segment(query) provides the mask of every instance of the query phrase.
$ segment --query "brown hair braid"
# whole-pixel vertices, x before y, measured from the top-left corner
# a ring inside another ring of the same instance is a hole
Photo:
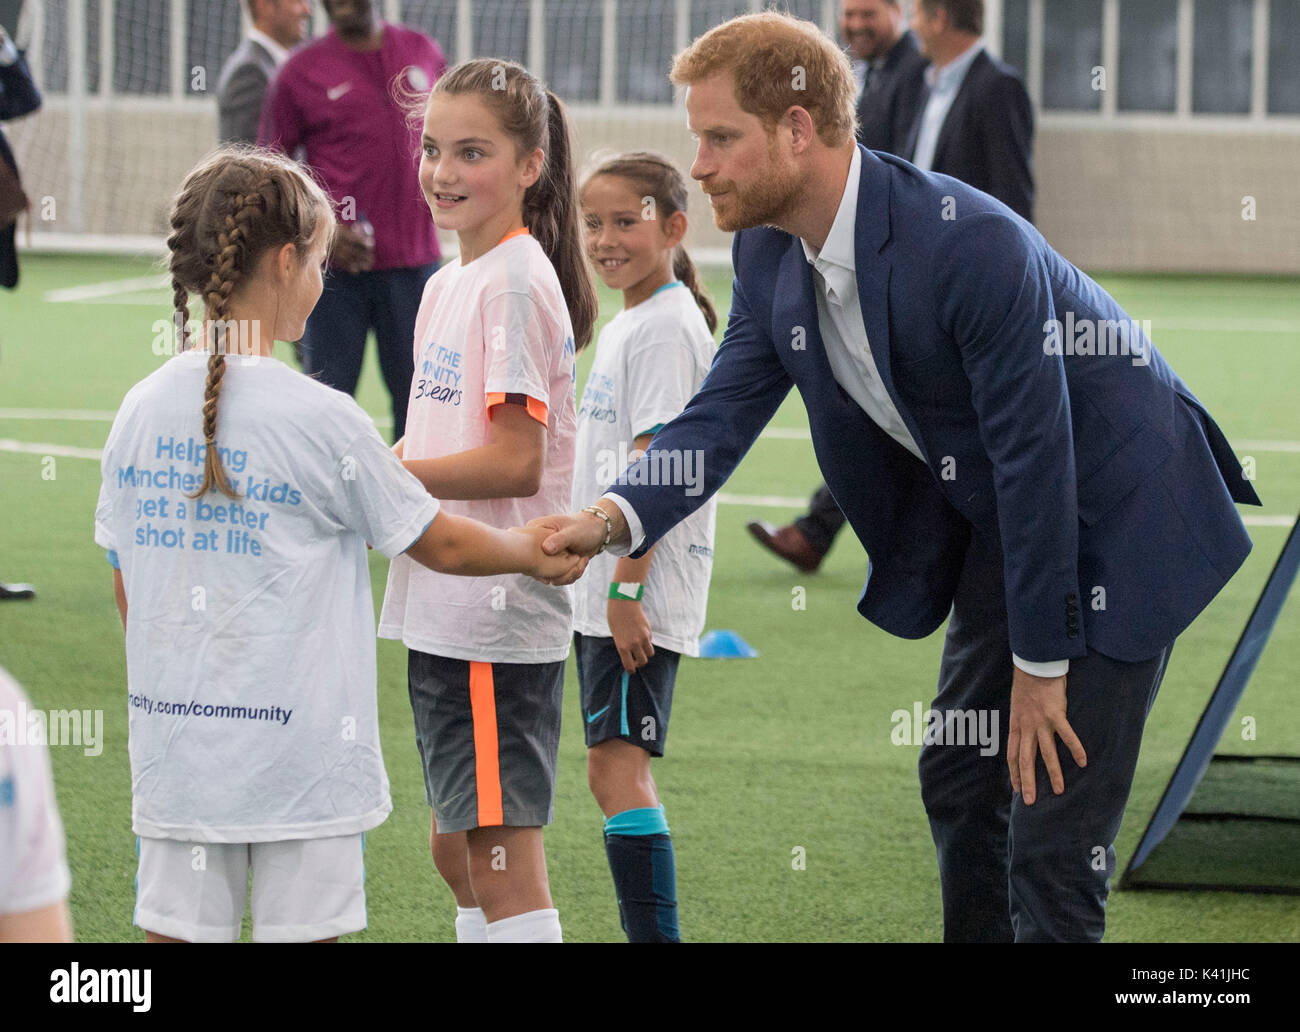
[[[580,351],[590,342],[598,311],[594,282],[583,252],[572,150],[564,104],[521,65],[504,59],[482,58],[458,64],[437,80],[430,94],[475,95],[497,115],[503,130],[514,139],[519,156],[540,148],[546,153],[541,176],[524,194],[522,220],[554,266],[569,311],[576,347]]]
[[[206,330],[205,339],[209,355],[202,410],[206,454],[202,484],[190,497],[199,497],[214,487],[230,498],[239,497],[228,482],[216,443],[217,406],[226,366],[231,299],[265,252],[292,242],[305,262],[312,243],[324,232],[326,249],[334,230],[333,208],[326,194],[303,168],[278,153],[242,146],[227,146],[213,153],[190,172],[175,200],[169,221],[173,232],[168,239],[178,348],[185,339],[189,293],[201,294],[205,301]]]
[[[687,212],[688,190],[684,176],[668,157],[657,152],[637,151],[622,154],[603,161],[583,178],[580,197],[594,179],[601,176],[614,176],[627,180],[639,197],[653,197],[656,212],[669,216],[677,212]],[[718,318],[710,296],[700,282],[696,268],[682,243],[674,248],[672,259],[673,273],[690,291],[700,309],[711,333],[717,329]]]

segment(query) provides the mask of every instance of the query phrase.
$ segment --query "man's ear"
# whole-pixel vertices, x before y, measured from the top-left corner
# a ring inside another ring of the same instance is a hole
[[[796,105],[791,107],[787,112],[785,117],[791,133],[792,152],[796,154],[802,154],[810,146],[815,135],[815,129],[811,115],[805,108]]]

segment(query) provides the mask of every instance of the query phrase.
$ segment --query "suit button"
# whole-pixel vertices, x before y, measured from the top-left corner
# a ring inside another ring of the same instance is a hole
[[[1075,639],[1078,637],[1078,633],[1076,629],[1072,629],[1067,632],[1067,637],[1070,639]]]

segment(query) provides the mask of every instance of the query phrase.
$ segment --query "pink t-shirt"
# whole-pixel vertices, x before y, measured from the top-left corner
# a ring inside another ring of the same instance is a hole
[[[484,446],[489,442],[490,408],[504,403],[507,394],[526,395],[528,412],[547,426],[541,490],[531,497],[441,501],[442,512],[468,516],[499,528],[521,526],[534,517],[568,511],[573,477],[576,433],[574,336],[566,302],[553,267],[534,237],[520,231],[467,265],[451,262],[429,278],[416,321],[414,365],[403,453],[406,459],[440,457]],[[566,659],[572,631],[572,589],[547,586],[524,576],[458,577],[434,573],[401,554],[392,560],[379,629],[380,637],[401,639],[410,649],[451,658],[487,662],[540,663]]]
[[[258,135],[260,145],[275,147],[292,156],[302,146],[304,163],[313,169],[339,208],[344,222],[367,218],[375,231],[375,270],[425,265],[440,258],[434,225],[418,182],[421,117],[409,117],[393,96],[394,88],[426,95],[447,65],[436,42],[416,30],[384,22],[382,48],[372,52],[360,52],[346,45],[333,28],[323,37],[296,50],[272,81],[264,104]]]

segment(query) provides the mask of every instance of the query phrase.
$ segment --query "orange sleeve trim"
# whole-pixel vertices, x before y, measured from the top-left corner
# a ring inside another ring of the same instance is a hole
[[[493,674],[491,662],[471,661],[469,665],[469,689],[475,753],[475,777],[477,793],[477,815],[478,827],[503,825],[503,812]]]
[[[538,399],[527,395],[523,395],[526,400],[526,410],[529,415],[544,426],[548,426],[549,412],[547,405]],[[503,392],[488,392],[486,396],[486,406],[489,411],[498,405],[507,403],[510,396]],[[521,395],[514,395],[519,398]]]

